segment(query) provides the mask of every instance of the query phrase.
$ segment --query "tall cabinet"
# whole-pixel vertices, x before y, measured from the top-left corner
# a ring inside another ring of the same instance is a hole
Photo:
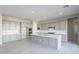
[[[79,18],[77,17],[73,18],[70,18],[68,21],[68,40],[74,42],[74,43],[78,43],[79,45]]]

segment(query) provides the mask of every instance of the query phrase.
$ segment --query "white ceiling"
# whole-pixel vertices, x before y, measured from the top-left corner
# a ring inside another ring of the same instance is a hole
[[[59,17],[65,17],[71,15],[78,14],[79,12],[79,6],[76,5],[74,6],[69,5],[71,6],[64,8],[63,9],[63,5],[0,5],[0,13],[4,14],[5,15],[12,16],[21,17],[33,20],[38,20],[38,21],[42,20],[53,19]]]

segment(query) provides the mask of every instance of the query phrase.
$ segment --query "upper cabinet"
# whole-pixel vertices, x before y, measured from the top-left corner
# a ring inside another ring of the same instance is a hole
[[[67,27],[67,21],[63,21],[59,22],[53,22],[55,23],[51,22],[53,23],[40,24],[39,26],[41,29],[39,30],[66,30],[67,29],[66,25]]]

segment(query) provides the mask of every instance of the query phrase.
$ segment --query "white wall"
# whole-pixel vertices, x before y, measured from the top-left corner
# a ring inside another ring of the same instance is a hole
[[[25,22],[30,23],[30,20],[26,19],[26,20],[22,18],[9,16],[3,16],[3,20],[13,21],[20,22]]]
[[[0,13],[0,44],[2,44],[2,15]]]

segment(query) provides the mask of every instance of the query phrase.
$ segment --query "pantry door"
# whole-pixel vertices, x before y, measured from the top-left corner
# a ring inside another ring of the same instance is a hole
[[[28,27],[25,25],[27,24],[22,22],[21,25],[21,38],[24,39],[28,38]]]

